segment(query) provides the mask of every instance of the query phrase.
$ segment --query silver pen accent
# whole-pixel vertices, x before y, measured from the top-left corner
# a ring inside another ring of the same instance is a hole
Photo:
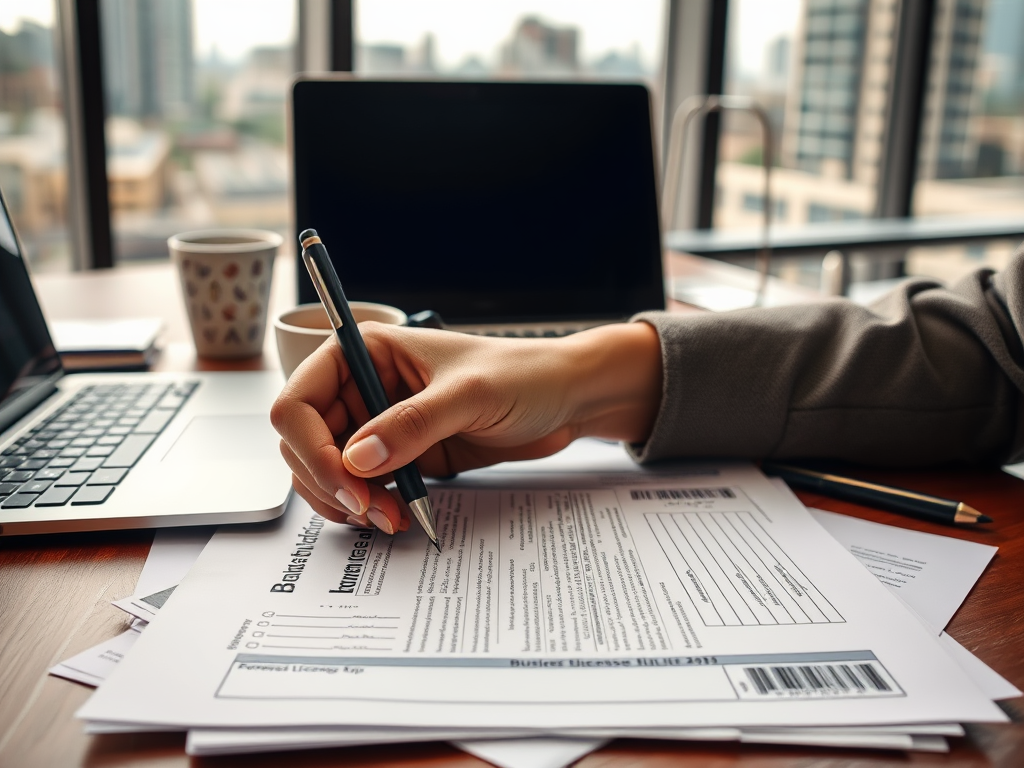
[[[422,527],[433,544],[440,554],[442,550],[435,529],[434,518],[429,501],[427,496],[407,502],[411,511],[417,521]]]

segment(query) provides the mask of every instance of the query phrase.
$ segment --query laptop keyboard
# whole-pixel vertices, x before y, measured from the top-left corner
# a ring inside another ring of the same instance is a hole
[[[173,383],[96,385],[85,387],[59,409],[12,444],[0,451],[0,509],[102,504],[108,498],[195,390],[198,381]]]

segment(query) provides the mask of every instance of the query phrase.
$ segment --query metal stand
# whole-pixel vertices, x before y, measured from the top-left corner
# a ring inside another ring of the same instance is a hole
[[[681,166],[689,128],[694,119],[699,116],[703,118],[711,112],[738,111],[753,114],[760,123],[762,130],[762,159],[764,171],[763,199],[764,203],[763,238],[762,245],[756,257],[757,270],[759,275],[758,284],[752,301],[744,299],[739,302],[725,302],[731,308],[751,305],[756,306],[764,304],[771,256],[769,233],[771,218],[771,199],[770,182],[774,141],[769,116],[765,110],[751,98],[738,96],[705,95],[690,97],[680,105],[673,118],[670,135],[662,202],[663,231],[671,231],[676,210]],[[683,286],[673,291],[675,299],[702,306],[700,299],[692,295]],[[719,301],[715,301],[716,309],[724,308]],[[738,292],[749,293],[746,289],[736,288]]]

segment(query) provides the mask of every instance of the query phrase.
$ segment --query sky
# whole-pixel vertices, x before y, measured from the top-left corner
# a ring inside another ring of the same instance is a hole
[[[498,48],[508,37],[520,17],[542,8],[541,17],[550,23],[580,27],[581,58],[587,62],[610,50],[625,52],[637,43],[644,64],[653,70],[659,63],[665,9],[663,0],[496,0],[364,0],[356,4],[357,35],[360,41],[417,45],[428,31],[434,32],[436,54],[443,68],[454,67],[470,55],[478,55],[491,64]],[[195,3],[196,56],[206,57],[215,45],[222,58],[238,61],[252,45],[285,44],[294,38],[294,3],[290,0],[201,0]],[[735,59],[743,71],[757,73],[762,65],[765,45],[779,35],[794,30],[802,0],[730,0],[730,11]],[[22,17],[52,26],[55,0],[0,0],[0,30],[14,31]]]

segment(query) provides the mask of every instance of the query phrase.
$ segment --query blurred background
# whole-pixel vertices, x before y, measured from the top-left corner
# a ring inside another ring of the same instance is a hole
[[[289,174],[285,115],[290,81],[304,67],[299,42],[304,0],[5,0],[0,5],[0,181],[36,273],[167,258],[165,238],[174,232],[216,226],[271,228],[289,236]],[[644,81],[654,94],[659,133],[674,102],[671,85],[704,64],[686,56],[685,15],[694,1],[722,14],[724,50],[699,55],[719,58],[720,92],[751,96],[769,110],[776,133],[772,218],[785,226],[876,217],[900,5],[898,0],[701,0],[544,0],[358,0],[343,4],[351,20],[349,61],[357,74],[470,78],[536,78]],[[1019,0],[936,0],[931,4],[927,72],[921,103],[909,216],[1024,216],[1024,3]],[[88,112],[89,92],[66,87],[74,73],[75,8],[95,5],[100,49],[109,254],[92,253],[76,230],[75,216],[96,217],[97,208],[73,204],[76,175],[73,147],[85,130],[74,115]],[[704,225],[724,229],[758,227],[764,206],[761,137],[756,123],[730,113],[719,125]],[[993,242],[978,245],[910,249],[901,265],[904,272],[951,280],[982,263],[1004,264],[1015,243]],[[781,260],[774,270],[788,280],[816,285],[819,260]]]

